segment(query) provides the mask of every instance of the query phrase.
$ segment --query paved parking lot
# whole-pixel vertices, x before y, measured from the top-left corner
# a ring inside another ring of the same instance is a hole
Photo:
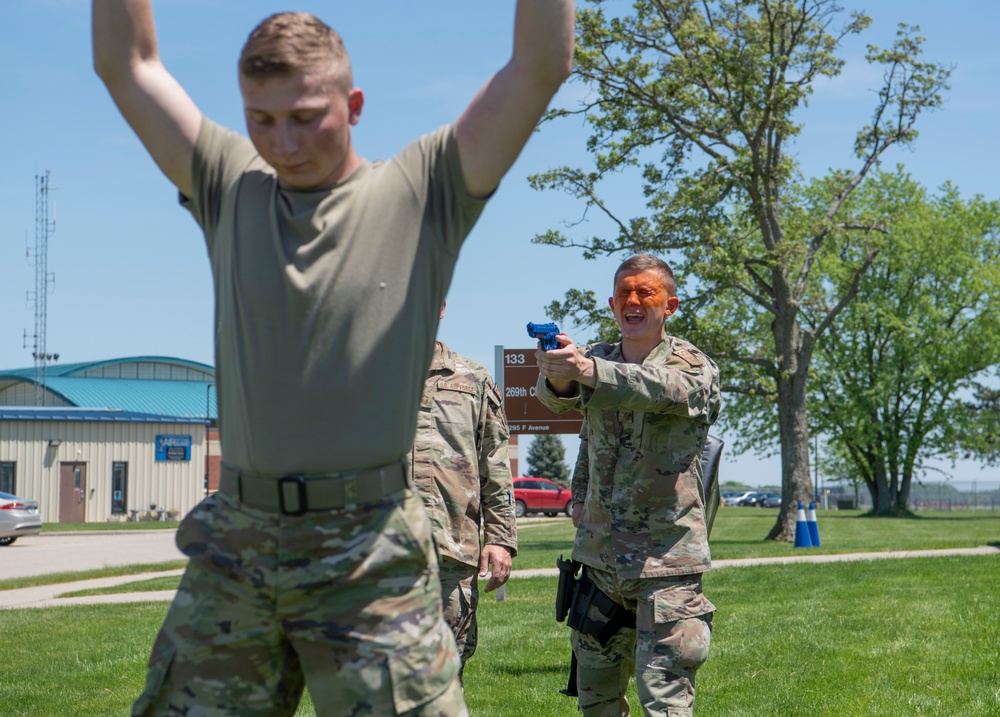
[[[174,544],[175,530],[124,530],[101,532],[51,533],[19,538],[14,544],[0,548],[0,579],[4,579],[62,572],[89,570],[112,566],[163,562],[185,558]]]

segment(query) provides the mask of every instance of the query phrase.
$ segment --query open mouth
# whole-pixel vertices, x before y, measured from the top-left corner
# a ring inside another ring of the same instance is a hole
[[[634,313],[624,313],[624,319],[627,324],[634,325],[641,323],[645,317],[643,315]]]

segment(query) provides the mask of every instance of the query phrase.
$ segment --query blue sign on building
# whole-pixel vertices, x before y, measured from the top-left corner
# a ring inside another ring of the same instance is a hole
[[[158,461],[190,461],[190,452],[193,438],[189,435],[156,435],[156,450],[155,459]]]

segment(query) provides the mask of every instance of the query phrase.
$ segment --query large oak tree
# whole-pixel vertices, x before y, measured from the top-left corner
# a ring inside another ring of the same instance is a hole
[[[922,61],[918,28],[901,25],[891,48],[868,47],[867,60],[885,68],[870,121],[858,130],[854,144],[855,168],[828,177],[829,194],[820,208],[803,203],[792,145],[801,128],[802,111],[817,79],[838,75],[844,63],[837,55],[843,38],[863,32],[871,22],[863,13],[846,16],[833,0],[747,0],[743,1],[637,0],[631,4],[593,0],[580,12],[574,77],[591,91],[579,106],[553,110],[548,119],[579,115],[591,131],[586,145],[593,168],[560,167],[531,178],[535,188],[566,190],[613,224],[612,234],[583,238],[555,230],[541,234],[535,241],[583,249],[586,257],[640,251],[670,254],[684,280],[689,336],[721,362],[726,391],[766,398],[776,411],[782,470],[782,510],[768,538],[790,540],[794,538],[795,501],[808,499],[810,488],[807,399],[809,370],[816,344],[855,295],[860,280],[876,256],[886,217],[851,216],[843,205],[889,148],[914,141],[919,114],[940,105],[949,69]],[[805,327],[801,319],[804,298],[823,289],[813,267],[819,254],[833,243],[853,262],[851,279],[826,295],[827,312],[816,325]],[[647,213],[636,217],[619,216],[602,195],[603,183],[630,169],[641,173]],[[568,297],[561,311],[579,317],[593,307],[593,295],[578,291]]]
[[[834,472],[866,485],[877,515],[905,513],[913,482],[924,475],[929,458],[955,459],[983,428],[976,412],[968,410],[967,399],[992,366],[1000,365],[1000,202],[975,197],[964,201],[955,187],[948,184],[932,196],[899,168],[894,172],[878,172],[849,199],[853,210],[893,218],[888,226],[888,239],[872,267],[862,279],[857,294],[818,345],[812,365],[810,400],[811,424],[822,432],[840,460],[828,465]],[[844,279],[839,255],[824,253],[818,260],[818,270],[835,283]],[[816,306],[809,300],[803,303],[803,322],[814,326],[827,312],[820,295]]]

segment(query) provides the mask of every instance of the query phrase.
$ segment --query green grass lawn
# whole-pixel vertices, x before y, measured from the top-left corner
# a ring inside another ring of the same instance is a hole
[[[44,525],[43,532],[47,534],[65,532],[69,532],[117,530],[155,530],[176,529],[180,521],[137,521],[81,522],[71,522],[49,523]]]
[[[997,589],[1000,556],[970,556],[720,569],[706,575],[705,592],[717,606],[710,660],[699,673],[697,717],[739,717],[778,716],[839,717],[861,715],[884,717],[942,716],[991,717],[1000,713],[1000,593]],[[0,713],[6,717],[101,717],[124,714],[141,688],[150,645],[167,608],[166,602],[5,611],[0,622],[4,662],[0,691]],[[573,700],[557,693],[565,685],[569,658],[568,629],[554,621],[552,577],[511,581],[506,602],[481,601],[479,650],[466,669],[465,683],[470,713],[478,717],[530,717],[578,714]],[[297,714],[313,714],[307,701]]]
[[[149,572],[158,572],[183,568],[186,564],[186,558],[172,561],[157,563],[107,567],[84,571],[65,572],[15,578],[0,581],[0,590],[9,590],[30,587],[60,584],[89,579],[139,574]]]
[[[165,576],[130,582],[120,585],[71,591],[58,594],[59,596],[65,598],[128,592],[132,593],[139,592],[150,592],[170,590],[177,590],[180,580],[180,576]]]
[[[699,674],[698,717],[821,716],[1000,715],[1000,626],[999,556],[974,556],[809,565],[803,564],[716,569],[705,577],[705,591],[717,608],[710,660]],[[6,611],[0,620],[4,665],[0,688],[0,715],[77,716],[124,714],[142,687],[150,646],[168,606],[163,602]],[[554,578],[512,579],[502,604],[487,595],[481,602],[481,648],[466,670],[467,699],[472,715],[506,717],[577,714],[574,700],[557,693],[566,683],[569,654],[567,629],[553,620]],[[715,559],[818,553],[926,549],[1000,544],[1000,513],[923,513],[913,518],[871,519],[856,511],[820,512],[821,549],[803,549],[762,541],[778,511],[732,508],[720,511],[711,540]],[[548,521],[522,521],[516,569],[553,567],[557,556],[571,553],[574,531],[568,518]],[[0,581],[0,589],[178,568],[184,561]],[[164,576],[101,591],[171,590],[180,579]],[[314,715],[307,695],[297,715]],[[633,684],[630,696],[639,715]]]
[[[1000,598],[996,589],[1000,558],[979,556],[722,569],[705,576],[705,593],[717,606],[710,660],[699,673],[698,717],[873,715],[891,717],[1000,714],[1000,628],[996,619]],[[573,715],[573,701],[557,693],[565,685],[569,655],[566,629],[553,621],[553,580],[538,578],[510,585],[507,603],[482,603],[483,629],[479,651],[465,672],[470,714],[500,717],[535,714]]]
[[[822,511],[817,515],[822,544],[821,548],[797,549],[789,544],[762,540],[776,519],[778,509],[724,508],[718,514],[711,538],[712,556],[716,559],[730,559],[812,554],[971,547],[993,544],[1000,545],[1000,512],[925,512],[911,518],[874,519],[858,511]],[[575,531],[568,517],[549,520],[527,520],[519,525],[519,553],[514,562],[514,569],[552,568],[558,556],[570,557]],[[0,590],[59,583],[92,578],[173,569],[184,566],[184,560],[158,564],[106,568],[96,571],[36,576],[0,581]],[[103,592],[128,592],[131,586],[105,588]],[[158,588],[144,587],[139,589],[171,589],[158,583]]]
[[[840,553],[973,547],[992,544],[1000,546],[1000,512],[925,512],[911,518],[870,518],[860,511],[819,511],[817,519],[822,546],[817,549],[794,548],[791,544],[763,540],[777,519],[778,510],[737,507],[719,509],[710,541],[713,559],[729,559],[799,555],[814,553]],[[519,553],[514,562],[514,569],[553,567],[559,555],[570,556],[575,532],[569,518],[535,523],[529,521],[519,524]]]
[[[921,512],[913,517],[891,518],[874,518],[861,511],[818,511],[817,520],[822,546],[818,550],[795,548],[790,544],[763,540],[775,522],[779,510],[736,507],[721,508],[714,524],[710,543],[713,558],[726,559],[804,554],[809,552],[838,553],[973,547],[992,544],[1000,546],[1000,512],[945,512],[931,511]]]

